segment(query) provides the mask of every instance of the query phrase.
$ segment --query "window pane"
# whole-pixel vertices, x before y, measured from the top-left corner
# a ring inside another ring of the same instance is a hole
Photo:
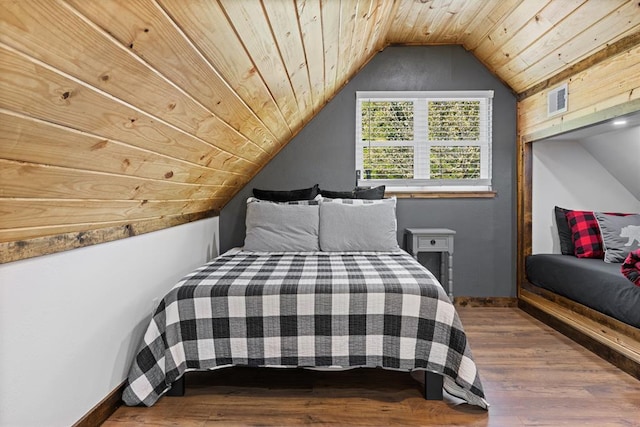
[[[404,101],[363,101],[361,104],[362,116],[362,141],[408,141],[413,140],[413,103]]]
[[[476,146],[433,146],[430,151],[430,179],[480,179],[480,147]]]
[[[364,171],[363,176],[364,179],[413,179],[414,153],[413,147],[364,147],[363,152],[363,167]]]
[[[480,101],[429,101],[428,120],[429,135],[428,140],[445,141],[480,140]]]
[[[493,91],[473,91],[400,91],[357,91],[356,96],[357,105],[355,166],[363,185],[386,185],[399,191],[453,191],[457,188],[465,192],[472,188],[481,191],[491,188],[491,161],[492,105]]]

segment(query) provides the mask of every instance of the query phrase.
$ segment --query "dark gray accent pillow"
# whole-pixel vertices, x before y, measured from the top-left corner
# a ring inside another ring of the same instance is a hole
[[[320,203],[320,223],[319,238],[321,251],[382,251],[386,252],[399,250],[397,239],[396,198],[390,198],[381,200],[343,199],[323,199]]]
[[[570,210],[555,206],[554,210],[555,214],[557,229],[560,245],[561,253],[564,255],[570,255],[574,256],[574,252],[575,250],[572,238],[572,234],[566,217],[566,213],[570,211]]]
[[[349,191],[340,191],[320,190],[320,194],[324,197],[335,199],[367,199],[371,200],[382,199],[384,198],[385,190],[385,186],[384,185],[373,188],[367,187],[357,187],[353,190]]]
[[[301,189],[280,191],[281,190],[266,190],[254,188],[253,193],[254,197],[263,200],[277,202],[284,202],[300,200],[313,200],[319,193],[319,187],[317,183],[313,187]]]
[[[324,197],[335,199],[349,199],[354,198],[354,191],[333,191],[320,189],[320,194]]]
[[[246,226],[246,236],[243,250],[247,251],[264,252],[272,251],[279,252],[298,252],[319,251],[318,235],[319,227],[319,206],[317,201],[313,201],[282,203],[277,203],[249,198],[247,203]]]
[[[385,184],[380,186],[368,189],[360,189],[356,188],[354,191],[354,198],[359,199],[368,199],[370,200],[383,199],[385,194]]]
[[[624,262],[629,253],[640,248],[640,214],[622,216],[605,214],[600,212],[593,212],[598,222],[605,252],[604,261],[610,263],[620,263]]]

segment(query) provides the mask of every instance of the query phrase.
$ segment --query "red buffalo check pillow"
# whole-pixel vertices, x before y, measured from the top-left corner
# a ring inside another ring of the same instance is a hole
[[[593,211],[579,211],[571,210],[566,213],[566,217],[571,231],[572,238],[574,245],[574,255],[579,258],[604,258],[604,249],[598,222]],[[624,216],[628,214],[616,213],[607,213],[613,215]]]
[[[621,267],[621,271],[623,275],[636,285],[640,287],[640,249],[638,249],[629,253],[627,257]]]

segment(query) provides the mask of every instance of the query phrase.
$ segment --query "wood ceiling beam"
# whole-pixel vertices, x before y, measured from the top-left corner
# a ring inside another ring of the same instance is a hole
[[[521,101],[538,93],[546,89],[554,86],[570,78],[570,77],[612,57],[628,50],[640,44],[640,30],[619,40],[607,46],[601,50],[578,62],[549,78],[517,94],[517,100]]]

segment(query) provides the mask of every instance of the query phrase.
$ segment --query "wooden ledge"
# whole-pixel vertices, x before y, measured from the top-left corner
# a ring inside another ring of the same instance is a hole
[[[417,192],[413,193],[405,192],[395,192],[387,190],[385,193],[385,197],[394,196],[399,199],[433,199],[442,198],[446,199],[457,198],[493,198],[497,197],[497,192],[493,191],[465,192]]]
[[[71,232],[11,242],[0,242],[0,264],[54,253],[135,236],[219,215],[219,210],[210,210],[202,212],[183,214],[137,221],[131,221],[121,225],[82,231]]]
[[[530,285],[525,284],[520,291],[519,307],[525,311],[596,354],[636,378],[640,380],[640,342],[638,338],[640,330],[582,305],[547,291],[539,292]]]

